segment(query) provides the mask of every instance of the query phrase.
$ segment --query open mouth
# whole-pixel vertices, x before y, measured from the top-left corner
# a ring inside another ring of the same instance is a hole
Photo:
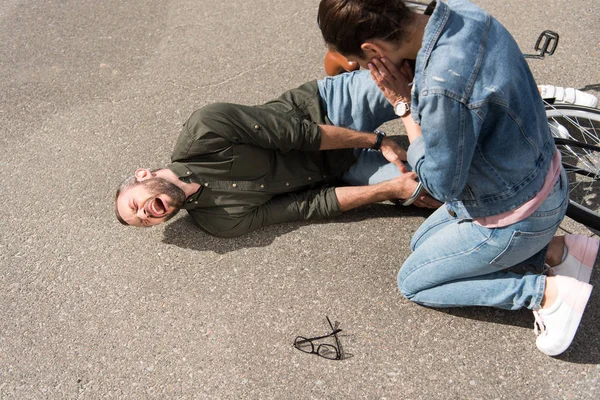
[[[150,201],[149,201],[147,206],[146,207],[146,211],[153,217],[158,218],[162,217],[166,214],[167,210],[167,205],[159,198],[157,197]]]

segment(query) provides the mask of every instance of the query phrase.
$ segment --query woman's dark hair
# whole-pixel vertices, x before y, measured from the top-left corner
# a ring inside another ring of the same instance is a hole
[[[368,40],[376,39],[394,41],[399,41],[403,39],[405,28],[413,21],[414,15],[402,0],[321,0],[318,12],[318,24],[327,45],[332,46],[334,50],[344,55],[365,56],[360,46]]]

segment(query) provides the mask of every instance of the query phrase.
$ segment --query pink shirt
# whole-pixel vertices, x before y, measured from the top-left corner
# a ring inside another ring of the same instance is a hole
[[[560,153],[557,149],[554,155],[548,172],[541,190],[531,199],[515,209],[504,213],[492,216],[474,219],[473,222],[487,228],[493,228],[504,227],[523,220],[530,216],[545,200],[549,194],[560,175],[561,171],[561,157]]]

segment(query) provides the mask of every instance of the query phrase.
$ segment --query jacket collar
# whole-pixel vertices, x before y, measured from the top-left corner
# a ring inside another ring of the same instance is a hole
[[[186,166],[184,164],[175,162],[169,165],[168,168],[182,181],[186,183],[190,183],[196,181],[193,179],[194,173]],[[199,190],[187,198],[182,208],[185,209],[191,209],[196,208],[198,203],[198,199],[204,188],[204,187],[201,183]]]

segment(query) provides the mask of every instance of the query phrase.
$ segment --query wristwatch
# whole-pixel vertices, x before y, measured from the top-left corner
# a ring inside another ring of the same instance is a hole
[[[410,103],[408,102],[403,101],[399,100],[394,106],[394,111],[396,115],[400,117],[404,117],[410,113]]]
[[[374,132],[377,135],[376,140],[371,149],[378,151],[380,149],[383,139],[386,135],[386,133],[380,130],[376,129],[375,128]]]

